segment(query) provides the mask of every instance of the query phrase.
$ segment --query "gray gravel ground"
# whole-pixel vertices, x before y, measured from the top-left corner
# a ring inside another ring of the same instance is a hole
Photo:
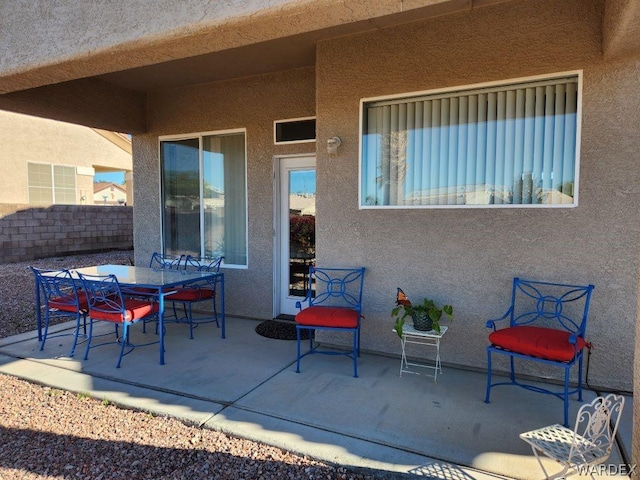
[[[367,474],[303,457],[273,447],[213,431],[186,425],[177,420],[119,408],[105,401],[101,402],[85,396],[38,385],[0,374],[0,480],[70,479],[150,479],[350,479],[373,480],[384,476]],[[31,262],[0,265],[0,338],[35,329],[34,294],[34,280],[29,265],[41,268],[72,268],[100,264],[129,264],[133,259],[132,251],[116,251],[106,253],[45,259]]]

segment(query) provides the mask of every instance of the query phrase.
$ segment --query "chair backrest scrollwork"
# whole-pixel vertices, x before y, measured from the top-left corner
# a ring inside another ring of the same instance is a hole
[[[310,269],[311,287],[308,292],[309,302],[309,306],[318,305],[351,308],[361,312],[364,274],[365,268],[322,268],[311,266]]]
[[[590,301],[594,285],[585,286],[525,280],[517,277],[513,281],[512,300],[510,310],[510,326],[527,325],[533,325],[554,328],[561,328],[574,334],[584,337],[586,329]]]
[[[578,412],[574,432],[574,439],[569,456],[569,461],[581,463],[586,459],[610,455],[615,442],[615,438],[624,405],[624,397],[613,393],[603,397],[596,397],[591,403],[583,405]],[[584,439],[576,442],[577,437]]]

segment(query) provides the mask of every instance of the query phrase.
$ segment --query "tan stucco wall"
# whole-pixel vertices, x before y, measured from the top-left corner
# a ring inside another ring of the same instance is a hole
[[[337,159],[318,151],[317,247],[319,264],[366,264],[365,323],[362,334],[363,348],[398,353],[398,340],[389,333],[395,286],[400,286],[414,298],[423,294],[454,304],[456,317],[443,344],[445,361],[486,369],[486,319],[498,317],[507,309],[512,276],[596,285],[587,334],[594,344],[589,373],[589,384],[631,390],[637,301],[638,232],[640,206],[637,119],[640,103],[639,60],[611,64],[603,63],[600,49],[602,2],[569,0],[526,3],[464,13],[378,32],[320,43],[317,55],[317,108],[319,145],[335,134],[342,138],[343,145]],[[582,147],[579,207],[573,209],[357,210],[359,99],[565,71],[584,68]]]
[[[0,111],[0,203],[28,203],[27,163],[31,162],[73,166],[131,170],[132,166],[132,159],[131,155],[91,129],[86,127],[9,112]],[[76,175],[78,197],[86,195],[86,204],[93,204],[93,175]]]
[[[461,9],[471,9],[473,2],[456,0],[377,0],[373,2],[334,0],[237,0],[229,2],[203,2],[199,0],[156,0],[150,15],[148,2],[114,2],[63,0],[14,0],[0,3],[0,16],[4,21],[0,36],[0,42],[11,55],[0,56],[0,93],[9,92],[61,82],[238,47],[320,29],[363,22],[362,28],[376,28],[366,20],[386,15],[402,14],[410,21],[411,11],[426,8],[428,14],[440,14]],[[479,0],[484,5],[505,0]]]
[[[423,293],[454,305],[457,316],[443,344],[444,362],[486,369],[486,319],[501,315],[506,308],[513,275],[545,280],[596,284],[587,336],[595,344],[587,377],[591,385],[631,390],[633,381],[634,330],[637,313],[638,230],[640,217],[637,118],[640,103],[639,59],[607,63],[602,59],[602,19],[604,2],[596,0],[545,0],[537,2],[517,2],[321,43],[317,50],[316,93],[310,69],[162,92],[150,95],[148,117],[151,134],[137,137],[134,142],[136,193],[136,262],[144,262],[159,246],[159,200],[158,179],[158,135],[247,127],[249,211],[249,270],[227,270],[229,312],[268,319],[272,311],[273,155],[309,151],[309,147],[273,147],[271,134],[273,119],[314,115],[314,100],[318,119],[317,242],[318,264],[366,265],[363,349],[399,354],[399,344],[391,332],[389,311],[393,304],[396,286],[402,286],[414,299]],[[584,69],[582,147],[579,207],[570,209],[359,210],[357,205],[359,100],[363,98],[567,71]],[[325,147],[327,138],[337,135],[343,140],[337,157],[328,157]],[[525,371],[540,374],[537,365]]]
[[[133,137],[135,197],[134,228],[136,264],[147,264],[152,252],[160,249],[160,233],[158,136],[246,128],[247,154],[247,167],[249,258],[249,269],[225,269],[227,309],[229,313],[258,318],[272,317],[273,265],[273,164],[275,155],[282,155],[315,152],[315,144],[273,145],[273,120],[311,116],[315,115],[315,75],[313,67],[235,81],[224,82],[187,89],[178,89],[152,95],[149,99],[149,117],[152,134]]]

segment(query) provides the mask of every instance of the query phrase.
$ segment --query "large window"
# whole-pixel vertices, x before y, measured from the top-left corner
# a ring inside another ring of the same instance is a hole
[[[360,204],[362,208],[389,207],[410,208],[414,207],[507,206],[575,206],[577,202],[577,186],[580,94],[578,73],[559,77],[472,88],[454,91],[428,93],[410,97],[362,101],[362,123]]]
[[[171,139],[161,139],[160,147],[162,172],[163,235],[165,252],[173,254],[187,254],[213,256],[225,255],[225,266],[247,266],[247,232],[245,132],[227,132],[217,134],[196,135],[189,138]]]
[[[28,163],[27,167],[28,173],[28,185],[29,203],[37,205],[60,204],[77,204],[76,187],[76,169],[72,166],[68,166],[34,163]]]

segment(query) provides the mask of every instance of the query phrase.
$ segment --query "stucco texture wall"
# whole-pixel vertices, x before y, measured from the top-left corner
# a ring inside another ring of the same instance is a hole
[[[455,319],[442,344],[444,362],[486,369],[487,319],[499,317],[506,310],[513,276],[596,286],[587,334],[595,346],[589,363],[589,385],[632,390],[634,337],[637,309],[640,202],[640,172],[636,159],[640,144],[636,129],[640,84],[637,59],[610,63],[602,60],[602,0],[543,0],[536,2],[515,2],[319,43],[315,67],[154,93],[148,96],[149,134],[136,136],[133,143],[136,204],[134,223],[136,262],[144,265],[153,251],[161,248],[160,231],[158,136],[246,128],[248,157],[249,269],[226,269],[228,313],[266,319],[273,314],[273,158],[277,155],[313,152],[313,144],[273,146],[273,120],[317,115],[317,264],[366,266],[362,349],[398,355],[400,346],[391,329],[396,286],[400,286],[414,299],[425,295],[455,305]],[[359,99],[562,72],[584,70],[579,207],[566,209],[479,209],[359,210],[358,202]],[[337,156],[326,154],[326,139],[337,135],[343,140]],[[525,374],[556,375],[536,366],[523,365]]]
[[[87,127],[8,112],[0,111],[0,203],[29,203],[28,190],[28,175],[27,164],[31,162],[70,166],[91,167],[103,167],[126,170],[131,169],[131,155],[91,129]],[[85,204],[93,204],[93,176],[78,174],[76,178],[77,202],[83,194],[86,198]]]
[[[635,321],[637,305],[638,231],[640,216],[637,115],[640,108],[638,60],[612,64],[602,62],[601,45],[602,2],[576,0],[544,1],[477,10],[399,27],[320,43],[317,52],[317,98],[318,146],[336,134],[343,140],[338,157],[330,157],[319,147],[317,161],[317,258],[320,265],[366,265],[362,348],[399,354],[399,341],[391,331],[392,320],[389,315],[399,285],[416,301],[424,295],[455,305],[455,318],[442,344],[444,362],[486,369],[487,319],[501,316],[508,306],[512,277],[517,276],[542,280],[596,285],[587,333],[595,347],[591,356],[588,380],[591,385],[632,390]],[[478,209],[358,210],[359,100],[365,98],[584,69],[584,78],[579,207],[568,209]],[[536,366],[525,367],[524,372],[547,374]]]
[[[246,129],[247,155],[248,227],[248,269],[225,269],[227,313],[254,318],[273,318],[273,174],[274,156],[315,152],[315,144],[273,145],[273,120],[311,116],[315,115],[315,72],[312,67],[279,73],[156,93],[148,97],[150,134],[134,137],[133,144],[136,208],[134,214],[135,255],[137,264],[147,264],[152,252],[161,249],[161,226],[159,200],[159,136],[207,132],[242,128]]]

